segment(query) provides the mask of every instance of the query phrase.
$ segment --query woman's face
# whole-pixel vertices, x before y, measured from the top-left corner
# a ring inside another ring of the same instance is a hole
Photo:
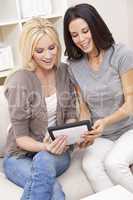
[[[33,58],[38,67],[40,67],[46,70],[48,70],[52,69],[54,65],[56,62],[57,58],[58,50],[57,46],[47,34],[45,34],[38,42],[34,50],[33,54]]]
[[[92,52],[95,48],[95,47],[92,37],[89,27],[87,23],[84,19],[80,18],[78,18],[73,20],[72,20],[69,25],[69,31],[71,35],[73,41],[77,47],[81,49],[84,53],[88,53],[87,54]]]

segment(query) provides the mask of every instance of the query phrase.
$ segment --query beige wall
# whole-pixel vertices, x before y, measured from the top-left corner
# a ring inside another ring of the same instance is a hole
[[[133,48],[133,0],[127,0],[127,4],[128,18],[128,26],[129,34],[128,32],[129,36],[129,46]]]
[[[133,0],[91,0],[68,0],[68,6],[71,6],[78,3],[89,3],[95,6],[95,7],[99,12],[105,21],[113,35],[116,42],[120,42],[124,43],[130,47],[132,47],[133,49],[133,16],[132,12],[133,8]]]

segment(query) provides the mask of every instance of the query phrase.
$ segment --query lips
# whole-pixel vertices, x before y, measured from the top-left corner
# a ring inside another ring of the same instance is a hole
[[[87,43],[80,43],[81,48],[86,49],[89,47],[90,43],[90,41],[85,42]]]
[[[87,45],[80,45],[81,48],[85,50],[89,48],[89,47],[88,43]]]
[[[52,63],[52,60],[42,60],[43,63],[50,64]]]
[[[82,50],[86,50],[90,47],[91,43],[91,40],[88,41],[84,43],[80,43],[79,46],[80,44],[80,48],[84,49]]]
[[[87,49],[89,45],[88,44],[86,45],[82,45],[81,44],[82,48]]]

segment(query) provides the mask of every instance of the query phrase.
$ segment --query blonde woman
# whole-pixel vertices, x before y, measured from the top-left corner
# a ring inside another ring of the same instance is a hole
[[[7,178],[24,189],[24,192],[21,199],[24,200],[62,200],[66,198],[59,183],[57,182],[56,177],[60,175],[69,167],[70,161],[69,149],[68,149],[66,136],[61,136],[52,141],[50,139],[46,134],[48,126],[61,125],[68,121],[72,121],[76,119],[75,104],[75,98],[74,94],[67,70],[67,66],[64,64],[60,64],[61,49],[58,35],[52,24],[47,20],[40,18],[34,18],[24,25],[20,41],[20,47],[23,64],[23,69],[19,70],[9,77],[6,83],[5,95],[8,101],[11,124],[7,140],[6,151],[4,162],[4,168]]]

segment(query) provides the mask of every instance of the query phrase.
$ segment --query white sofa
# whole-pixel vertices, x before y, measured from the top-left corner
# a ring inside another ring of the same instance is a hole
[[[80,199],[93,193],[93,192],[89,183],[82,170],[81,164],[82,154],[83,156],[83,151],[79,151],[81,152],[73,152],[71,165],[67,171],[61,176],[58,178],[64,189],[66,196],[66,200],[80,200]],[[5,200],[19,200],[22,194],[22,189],[11,182],[6,178],[3,172],[2,163],[3,159],[1,156],[0,161],[0,199]],[[9,118],[6,99],[3,94],[3,86],[0,86],[0,155],[2,155],[3,148],[5,144],[7,133],[7,127],[9,123]]]

